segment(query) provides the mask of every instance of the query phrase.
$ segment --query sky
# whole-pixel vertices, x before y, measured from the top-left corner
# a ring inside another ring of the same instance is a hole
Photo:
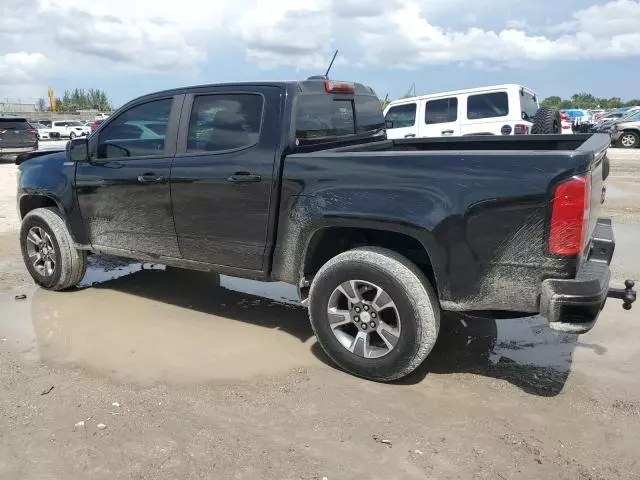
[[[539,0],[519,2],[511,0],[90,0],[0,0],[0,99],[29,101],[46,96],[49,86],[61,97],[66,88],[97,88],[105,90],[116,106],[143,94],[178,86],[235,81],[272,80],[293,80],[324,73],[335,48],[340,52],[329,77],[357,81],[373,86],[379,97],[394,99],[406,94],[414,83],[417,95],[506,83],[518,83],[535,90],[541,98],[552,95],[567,97],[584,90],[600,97],[640,98],[640,0]]]

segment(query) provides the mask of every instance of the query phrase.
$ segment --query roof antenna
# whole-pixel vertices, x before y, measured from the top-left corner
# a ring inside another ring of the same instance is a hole
[[[337,48],[336,51],[335,51],[331,61],[326,71],[325,76],[324,74],[325,79],[328,79],[328,75],[330,70],[331,70],[333,64],[338,53],[338,52]]]

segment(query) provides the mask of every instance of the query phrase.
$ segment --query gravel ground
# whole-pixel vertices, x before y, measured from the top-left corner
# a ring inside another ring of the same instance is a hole
[[[305,312],[291,301],[295,293],[291,287],[223,278],[219,288],[209,275],[94,256],[84,284],[96,286],[62,294],[35,289],[25,272],[18,249],[14,164],[0,164],[0,293],[0,344],[0,479],[228,478],[247,479],[455,478],[492,479],[637,479],[640,468],[640,445],[636,442],[640,419],[640,387],[636,376],[640,363],[637,313],[624,312],[618,303],[608,303],[595,330],[581,337],[555,334],[535,319],[473,321],[465,328],[446,328],[428,361],[409,379],[390,385],[360,380],[334,369],[315,342]],[[614,271],[616,280],[640,276],[636,242],[640,235],[640,151],[611,150],[612,167],[605,213],[616,221],[617,249]]]

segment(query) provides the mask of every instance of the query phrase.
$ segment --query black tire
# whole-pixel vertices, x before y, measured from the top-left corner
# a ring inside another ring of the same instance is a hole
[[[20,232],[20,241],[23,258],[27,269],[36,283],[46,289],[59,291],[68,289],[77,285],[85,275],[87,264],[87,255],[85,251],[76,249],[72,238],[66,226],[57,209],[51,208],[38,208],[28,213],[23,219]],[[29,257],[27,236],[33,227],[37,227],[43,230],[50,236],[54,251],[52,256],[55,264],[52,275],[43,275],[38,271]]]
[[[620,147],[626,149],[637,148],[640,144],[640,136],[637,132],[631,131],[624,131],[617,142]]]
[[[367,247],[350,250],[335,257],[325,264],[316,275],[311,286],[309,297],[309,311],[312,327],[323,350],[341,368],[357,376],[378,381],[392,381],[408,375],[422,363],[435,345],[440,326],[440,309],[438,299],[430,283],[421,271],[409,260],[393,251],[375,247]],[[376,358],[368,358],[354,354],[339,342],[332,330],[329,321],[328,306],[331,295],[340,284],[352,280],[362,280],[379,286],[386,292],[395,304],[402,323],[396,345],[386,355]]]
[[[72,140],[76,138],[76,136],[74,132],[71,132],[69,136],[70,140]]]
[[[531,129],[531,134],[561,134],[561,121],[559,109],[542,107],[538,111],[535,116],[533,121],[533,125]]]

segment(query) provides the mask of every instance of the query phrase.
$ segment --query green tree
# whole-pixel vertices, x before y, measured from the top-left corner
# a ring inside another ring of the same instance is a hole
[[[548,97],[541,102],[541,106],[544,107],[558,108],[560,104],[561,104],[563,100],[558,96],[550,96],[552,97]]]
[[[563,99],[558,96],[551,96],[545,99],[541,102],[541,106],[563,109],[597,109],[595,108],[608,109],[619,108],[623,106],[633,106],[640,105],[640,99],[633,99],[624,103],[619,97],[603,98],[599,98],[587,92],[573,94],[570,99]]]
[[[113,111],[111,103],[107,95],[104,91],[97,89],[90,89],[86,90],[77,88],[73,90],[65,90],[62,100],[62,111],[67,112],[74,112],[78,110],[93,109],[105,112]]]

